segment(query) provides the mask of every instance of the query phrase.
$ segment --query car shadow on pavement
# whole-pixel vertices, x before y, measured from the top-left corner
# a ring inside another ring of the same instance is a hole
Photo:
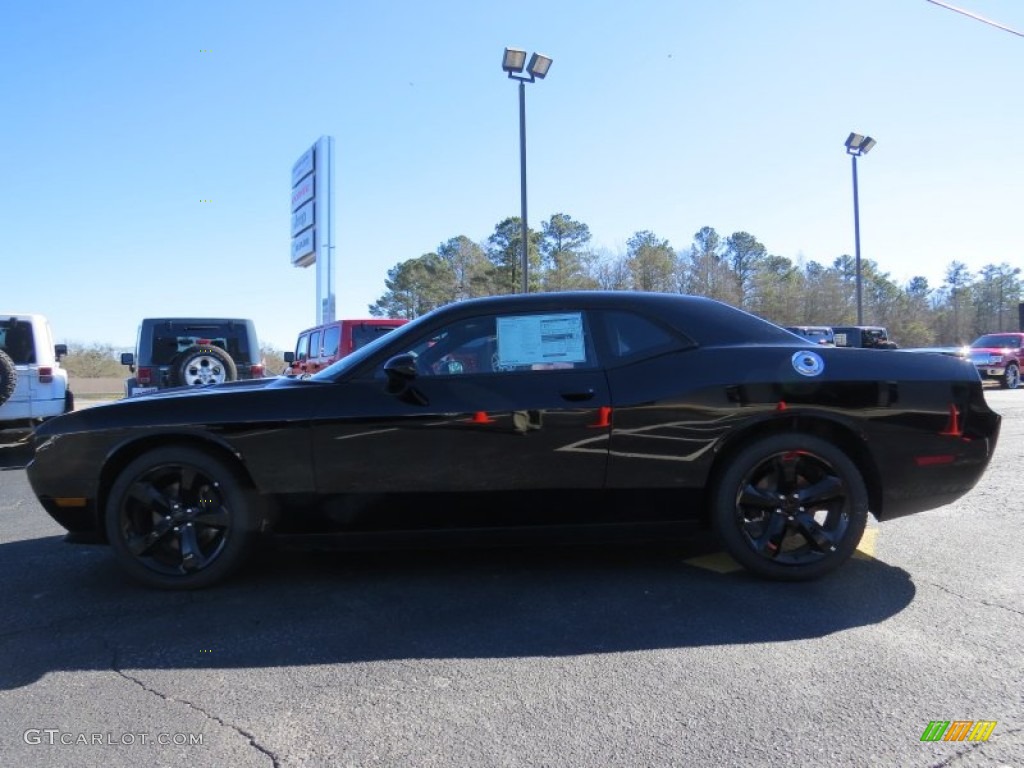
[[[201,592],[159,592],[136,586],[124,577],[105,547],[68,546],[57,536],[0,545],[0,610],[6,619],[0,634],[0,689],[18,688],[59,670],[267,668],[421,658],[550,657],[808,639],[882,622],[903,610],[914,598],[915,588],[907,573],[877,560],[854,558],[829,577],[809,583],[769,583],[738,572],[721,574],[685,564],[686,546],[532,548],[414,552],[263,554],[228,584]]]

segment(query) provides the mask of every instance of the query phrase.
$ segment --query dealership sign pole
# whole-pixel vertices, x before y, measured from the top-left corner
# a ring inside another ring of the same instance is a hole
[[[334,178],[333,137],[323,136],[293,164],[291,178],[291,264],[297,267],[317,266],[316,324],[321,324],[335,320],[334,267],[334,232],[333,228]]]

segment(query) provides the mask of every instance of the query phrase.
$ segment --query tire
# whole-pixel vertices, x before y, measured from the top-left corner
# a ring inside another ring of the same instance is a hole
[[[192,386],[220,383],[237,380],[237,369],[233,360],[224,350],[214,346],[192,346],[180,353],[172,365],[172,381],[177,386]]]
[[[4,351],[0,349],[0,405],[6,402],[14,393],[17,382],[17,370],[12,358]]]
[[[1003,376],[1000,382],[1000,387],[1004,389],[1017,389],[1020,385],[1020,376],[1019,367],[1015,364],[1011,363],[1006,368]]]
[[[106,532],[116,560],[123,569],[139,582],[153,588],[187,590],[205,588],[223,580],[241,565],[253,548],[253,540],[260,524],[259,497],[243,480],[239,473],[219,459],[203,451],[187,447],[167,446],[142,455],[121,471],[111,489],[105,512]]]
[[[754,574],[774,580],[797,581],[818,578],[842,565],[854,552],[863,534],[867,522],[868,498],[866,486],[856,466],[839,448],[819,438],[799,432],[764,438],[740,452],[723,472],[713,492],[712,522],[727,552],[738,562]]]

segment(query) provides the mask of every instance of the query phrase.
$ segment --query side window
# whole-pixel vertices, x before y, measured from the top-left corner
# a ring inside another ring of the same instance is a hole
[[[299,338],[296,349],[296,361],[302,361],[307,360],[309,356],[309,334],[302,334]]]
[[[603,327],[608,341],[609,351],[612,361],[619,361],[647,357],[679,347],[685,346],[676,335],[645,317],[628,311],[609,311],[603,313]]]
[[[553,313],[479,317],[461,321],[445,328],[418,343],[410,351],[417,356],[419,372],[426,375],[448,375],[506,373],[529,371],[591,368],[596,366],[596,358],[586,330],[583,312]]]
[[[314,359],[320,357],[320,342],[321,334],[319,330],[310,334],[309,347],[309,358]]]
[[[323,352],[325,356],[333,357],[337,355],[340,341],[340,326],[336,325],[332,325],[324,331]]]
[[[581,369],[596,367],[595,356],[591,350],[586,331],[584,313],[576,312],[513,315],[497,317],[497,364],[499,371]]]

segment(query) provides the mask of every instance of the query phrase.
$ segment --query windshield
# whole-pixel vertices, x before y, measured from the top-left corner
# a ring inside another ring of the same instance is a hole
[[[981,337],[971,344],[971,348],[992,348],[1013,347],[1017,346],[1017,337],[1012,335],[990,334]]]

